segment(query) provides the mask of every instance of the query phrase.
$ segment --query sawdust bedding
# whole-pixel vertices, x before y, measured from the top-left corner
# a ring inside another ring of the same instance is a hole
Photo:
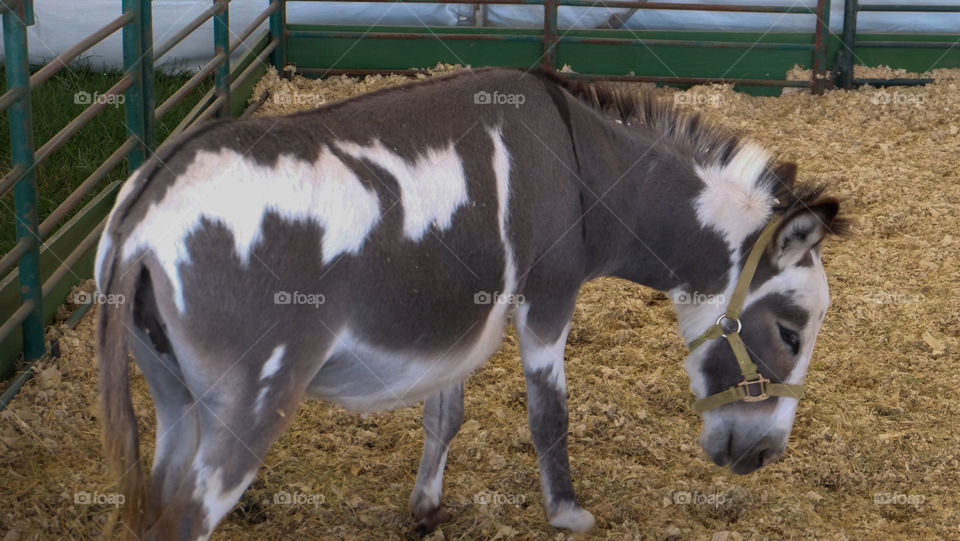
[[[936,74],[949,79],[923,87],[828,92],[822,97],[796,92],[776,98],[750,97],[721,86],[694,86],[681,101],[760,141],[800,165],[800,177],[828,179],[856,222],[852,238],[826,245],[824,255],[834,303],[824,323],[788,451],[780,461],[756,473],[738,477],[711,464],[696,441],[700,426],[681,364],[685,352],[666,296],[614,278],[586,284],[577,307],[567,352],[570,405],[570,458],[580,500],[599,520],[589,538],[612,539],[895,538],[960,538],[960,359],[960,91],[956,71]],[[317,401],[304,405],[291,429],[273,447],[254,483],[218,529],[214,539],[307,538],[323,539],[400,538],[409,524],[407,503],[423,443],[418,408],[362,416]],[[73,330],[50,329],[51,337],[59,337],[60,358],[43,366],[0,418],[0,539],[95,538],[110,508],[99,442],[92,311]],[[466,423],[452,445],[445,481],[445,505],[453,516],[431,539],[566,539],[570,535],[547,526],[543,515],[535,455],[526,427],[525,396],[516,340],[509,334],[500,351],[466,383]],[[299,107],[277,95],[301,92],[300,109],[408,80],[402,76],[287,80],[270,73],[260,83],[252,96],[273,95],[256,114],[279,114]],[[134,376],[134,395],[147,462],[151,459],[155,421],[142,377]],[[273,503],[280,490],[299,498],[300,506]],[[898,99],[877,99],[881,91]]]

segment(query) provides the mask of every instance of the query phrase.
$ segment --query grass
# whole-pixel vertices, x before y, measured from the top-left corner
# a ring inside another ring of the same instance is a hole
[[[122,144],[125,138],[124,117],[124,105],[107,107],[69,141],[35,169],[38,213],[40,222],[47,216],[112,153]],[[34,146],[36,150],[85,109],[88,105],[76,103],[75,96],[81,92],[102,94],[122,77],[122,71],[96,72],[83,62],[64,69],[32,92]],[[208,79],[195,89],[156,125],[157,142],[162,141],[213,84]],[[6,253],[16,244],[13,194],[11,189],[0,201],[0,253]],[[156,73],[155,92],[158,104],[171,95],[191,77],[189,73],[166,74]],[[0,112],[0,171],[6,173],[11,167],[10,137],[7,112]],[[123,162],[107,175],[96,189],[81,204],[78,209],[109,183],[128,176],[127,164]],[[5,72],[0,72],[0,85],[6,89]],[[40,66],[32,66],[30,71],[35,72]]]

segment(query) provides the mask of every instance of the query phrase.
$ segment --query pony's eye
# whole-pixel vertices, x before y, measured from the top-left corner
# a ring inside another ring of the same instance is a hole
[[[798,333],[779,324],[778,325],[779,333],[782,340],[791,350],[794,355],[798,354],[800,347],[800,338]]]

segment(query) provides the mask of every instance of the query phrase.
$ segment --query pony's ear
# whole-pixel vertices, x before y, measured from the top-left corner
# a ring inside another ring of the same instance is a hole
[[[784,188],[791,189],[795,184],[797,173],[797,165],[793,162],[784,162],[777,165],[772,171],[779,181],[780,185],[776,187],[777,191],[778,191]]]
[[[775,237],[775,241],[772,245],[772,259],[778,268],[782,270],[797,263],[809,250],[818,245],[823,238],[832,231],[831,226],[839,211],[839,201],[832,199],[826,199],[793,211],[781,222]]]

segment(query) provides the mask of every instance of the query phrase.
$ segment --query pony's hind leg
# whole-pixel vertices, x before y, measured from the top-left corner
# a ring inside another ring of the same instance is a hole
[[[153,523],[165,507],[172,503],[176,492],[194,459],[199,441],[199,419],[194,398],[185,383],[175,356],[170,352],[161,352],[146,333],[137,328],[132,335],[131,346],[132,352],[148,384],[155,405],[157,421],[155,454],[151,474],[151,489],[147,514],[147,524]]]
[[[270,446],[292,422],[304,393],[304,383],[310,378],[298,378],[294,370],[279,370],[266,380],[243,378],[244,367],[238,366],[206,389],[193,389],[196,398],[192,411],[196,418],[199,438],[195,453],[179,478],[175,491],[168,484],[163,487],[163,493],[173,492],[171,498],[164,497],[162,512],[147,533],[145,539],[207,539],[218,523],[233,507],[254,478]],[[249,355],[265,359],[273,358],[269,352],[255,351]]]
[[[459,383],[425,400],[423,412],[423,425],[425,433],[424,451],[418,471],[415,487],[410,498],[410,508],[416,522],[413,528],[413,534],[424,535],[430,532],[438,525],[450,519],[449,515],[441,508],[442,481],[449,445],[461,426],[464,412],[463,401],[463,384]]]

